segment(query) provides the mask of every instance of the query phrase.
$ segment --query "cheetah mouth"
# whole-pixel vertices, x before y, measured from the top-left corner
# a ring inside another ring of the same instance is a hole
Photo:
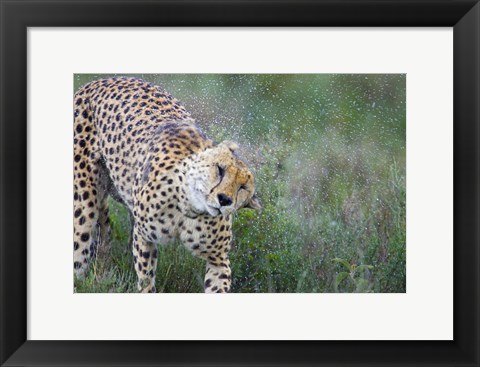
[[[208,212],[213,216],[217,216],[221,214],[221,210],[219,208],[209,205],[208,206]]]

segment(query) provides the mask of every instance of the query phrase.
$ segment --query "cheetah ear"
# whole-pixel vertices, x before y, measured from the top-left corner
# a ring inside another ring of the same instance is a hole
[[[220,144],[226,146],[231,152],[235,152],[239,147],[238,144],[232,141],[225,141]]]
[[[248,208],[256,210],[258,210],[262,209],[262,206],[260,201],[258,197],[257,197],[255,193],[250,200],[244,205],[244,208]]]

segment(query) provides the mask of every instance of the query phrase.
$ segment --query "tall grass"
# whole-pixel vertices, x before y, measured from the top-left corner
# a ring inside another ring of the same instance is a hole
[[[336,277],[345,270],[339,258],[351,266],[372,265],[361,268],[362,292],[406,292],[406,286],[405,77],[401,75],[138,75],[143,78],[163,86],[183,102],[206,133],[217,141],[228,139],[240,142],[242,155],[255,172],[257,190],[263,204],[262,212],[243,210],[235,215],[233,248],[231,254],[233,277],[232,292],[345,292],[360,291],[353,282],[343,282],[336,286]],[[76,292],[133,292],[135,283],[132,256],[128,244],[129,223],[126,209],[110,200],[113,232],[112,253],[107,259],[97,259],[87,279],[75,283]],[[204,263],[190,255],[181,245],[160,246],[156,288],[161,292],[202,292]],[[101,75],[79,75],[74,79],[77,88]]]

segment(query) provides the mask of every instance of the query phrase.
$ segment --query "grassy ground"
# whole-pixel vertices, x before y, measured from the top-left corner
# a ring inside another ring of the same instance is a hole
[[[136,75],[163,86],[183,102],[206,133],[217,141],[231,139],[241,144],[241,153],[255,172],[257,190],[265,208],[260,212],[245,210],[238,213],[234,221],[234,240],[231,258],[233,277],[232,292],[406,292],[406,282],[405,97],[405,77],[401,75]],[[126,209],[111,200],[111,217],[113,229],[112,253],[109,258],[96,260],[88,277],[75,283],[76,292],[135,292],[135,277],[131,252],[128,246],[129,225]],[[180,245],[160,246],[156,285],[159,292],[202,292],[204,263],[193,257]],[[102,75],[81,75],[75,77],[75,88]]]

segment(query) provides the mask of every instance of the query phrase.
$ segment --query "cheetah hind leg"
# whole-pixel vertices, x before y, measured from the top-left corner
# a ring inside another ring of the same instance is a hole
[[[73,255],[74,267],[74,273],[77,278],[83,278],[87,273],[90,263],[94,259],[98,246],[101,241],[101,230],[98,223],[99,213],[98,207],[94,205],[94,198],[90,198],[93,199],[86,204],[81,201],[74,201],[74,251]],[[93,189],[91,192],[95,192]]]
[[[94,254],[96,261],[96,263],[99,267],[101,272],[107,268],[110,259],[111,247],[111,227],[109,213],[108,203],[105,197],[99,208],[99,216],[96,227],[96,240]]]
[[[98,250],[103,254],[108,252],[109,245],[110,229],[108,213],[107,195],[104,180],[97,170],[93,160],[89,157],[84,157],[85,161],[80,160],[79,164],[85,167],[88,167],[87,163],[93,167],[88,173],[86,178],[78,174],[74,176],[74,262],[74,273],[77,278],[83,278],[87,273],[91,262],[96,259]]]

